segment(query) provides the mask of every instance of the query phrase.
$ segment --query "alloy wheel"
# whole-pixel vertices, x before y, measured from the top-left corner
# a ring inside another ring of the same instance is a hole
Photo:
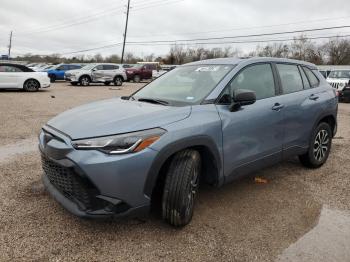
[[[198,191],[199,181],[199,170],[198,166],[196,166],[193,168],[191,181],[190,183],[188,192],[187,197],[186,216],[190,216],[193,211],[193,208],[196,195]]]
[[[329,150],[329,135],[327,131],[323,129],[321,129],[317,134],[315,138],[314,146],[314,150],[313,151],[315,159],[320,162],[323,160],[326,155],[328,150]]]
[[[35,80],[31,80],[33,79],[29,80],[28,80],[25,85],[25,89],[28,91],[34,91],[38,90],[39,86],[38,82]]]
[[[88,86],[90,82],[88,78],[87,77],[83,77],[81,80],[81,84],[84,86]]]

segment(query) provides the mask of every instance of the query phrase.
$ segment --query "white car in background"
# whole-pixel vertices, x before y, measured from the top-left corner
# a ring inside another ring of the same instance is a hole
[[[152,70],[152,77],[153,79],[157,78],[170,71],[176,68],[178,66],[176,65],[161,65],[159,66],[161,67],[156,70]]]
[[[74,86],[79,84],[82,86],[87,86],[91,83],[104,83],[105,85],[109,85],[112,83],[117,86],[122,86],[123,82],[127,80],[126,72],[123,65],[110,63],[97,63],[93,64],[89,64],[85,66],[80,69],[65,71],[65,80],[69,82]]]
[[[50,85],[50,80],[46,72],[35,72],[31,69],[23,65],[7,63],[0,63],[0,89],[23,89],[29,92],[34,92],[39,90],[39,88],[48,88]]]
[[[338,69],[336,70],[332,70],[328,76],[327,78],[327,82],[334,88],[335,88],[339,91],[342,91],[345,87],[349,85],[350,81],[350,69]]]

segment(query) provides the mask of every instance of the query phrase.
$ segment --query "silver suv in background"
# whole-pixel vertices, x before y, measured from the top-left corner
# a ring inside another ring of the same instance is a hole
[[[117,86],[121,86],[123,82],[127,80],[126,72],[123,65],[108,63],[97,63],[93,64],[89,64],[80,69],[67,71],[65,74],[65,80],[70,82],[74,86],[79,84],[82,86],[87,86],[91,83],[103,83],[106,85],[113,83]]]

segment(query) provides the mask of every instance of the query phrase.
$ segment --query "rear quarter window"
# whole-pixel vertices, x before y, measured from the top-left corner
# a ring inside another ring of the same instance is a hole
[[[319,86],[320,81],[319,80],[313,72],[308,68],[305,67],[303,68],[310,82],[311,87],[315,87]]]

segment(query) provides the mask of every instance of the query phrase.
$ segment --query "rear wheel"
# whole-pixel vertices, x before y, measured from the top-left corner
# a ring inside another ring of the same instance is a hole
[[[123,78],[119,76],[116,76],[114,79],[114,85],[117,86],[122,86],[123,82]]]
[[[162,209],[163,219],[173,226],[179,227],[187,225],[192,219],[196,195],[198,191],[199,181],[201,170],[201,160],[200,155],[196,150],[187,149],[176,154],[173,158],[170,164],[166,177],[162,201]]]
[[[37,80],[33,79],[30,79],[25,82],[23,87],[25,91],[30,92],[34,92],[38,91],[39,87],[40,89],[40,84]]]
[[[327,123],[323,122],[318,125],[318,127],[314,130],[309,147],[308,152],[303,155],[299,156],[301,163],[305,166],[311,168],[318,168],[322,166],[327,160],[330,152],[332,141],[332,131],[330,125]]]
[[[82,76],[79,81],[80,85],[83,86],[89,86],[91,81],[89,77],[87,76]]]

